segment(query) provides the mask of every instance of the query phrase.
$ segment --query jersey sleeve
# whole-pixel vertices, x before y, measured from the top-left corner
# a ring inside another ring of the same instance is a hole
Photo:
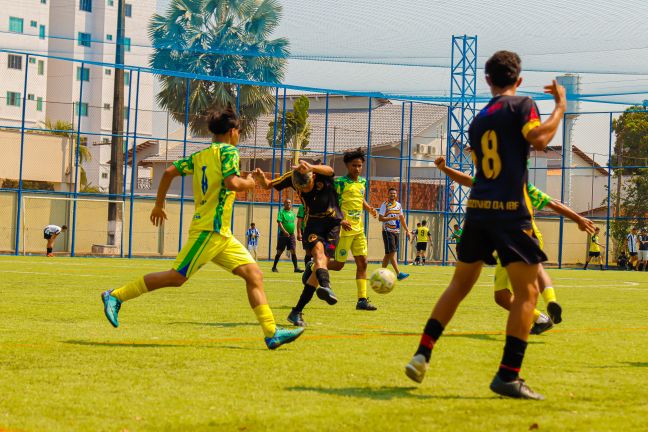
[[[283,175],[271,181],[270,180],[270,185],[276,190],[280,191],[289,187],[292,187],[292,170]]]
[[[530,98],[525,98],[521,103],[519,108],[520,122],[521,132],[525,139],[526,139],[530,131],[541,125],[539,111],[537,106],[535,102]]]
[[[279,223],[283,223],[285,221],[284,217],[284,213],[281,211],[279,211],[276,222],[277,221]]]
[[[545,208],[553,199],[548,195],[537,188],[532,184],[528,182],[527,188],[529,197],[531,201],[532,206],[537,210],[541,210]]]
[[[302,218],[302,220],[305,216],[304,204],[303,206],[303,204],[298,208],[297,218]]]
[[[240,158],[238,150],[234,146],[228,145],[221,148],[221,157],[222,175],[223,179],[231,175],[240,175]]]
[[[178,160],[173,163],[176,168],[182,177],[183,176],[193,174],[194,170],[193,158],[193,154]]]
[[[379,209],[379,215],[384,216],[385,216],[386,212],[387,212],[386,205],[383,201]]]

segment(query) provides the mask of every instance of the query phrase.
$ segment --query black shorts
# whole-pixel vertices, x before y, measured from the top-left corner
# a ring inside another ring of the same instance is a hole
[[[589,255],[589,257],[600,257],[600,252],[591,252],[590,250]]]
[[[52,234],[47,232],[44,232],[44,239],[47,239],[48,240],[52,238]]]
[[[384,245],[385,255],[390,254],[394,252],[398,252],[399,248],[399,233],[396,233],[382,230],[382,233]]]
[[[339,239],[340,231],[339,221],[332,222],[326,221],[314,221],[307,224],[303,233],[303,244],[307,253],[319,242],[323,243],[326,255],[330,258],[334,258],[337,244]]]
[[[280,234],[278,237],[277,246],[277,252],[282,252],[286,249],[290,250],[294,250],[296,247],[296,242],[294,234],[289,236],[285,236]]]
[[[533,237],[531,228],[527,232],[522,229],[503,229],[492,223],[480,223],[467,221],[465,225],[461,239],[461,243],[457,245],[458,260],[467,263],[473,263],[479,261],[492,265],[497,264],[492,253],[496,251],[503,267],[513,262],[524,262],[528,264],[536,264],[546,261],[547,257],[539,246],[538,240]]]
[[[425,252],[427,249],[427,242],[417,242],[416,244],[416,248],[417,252]]]

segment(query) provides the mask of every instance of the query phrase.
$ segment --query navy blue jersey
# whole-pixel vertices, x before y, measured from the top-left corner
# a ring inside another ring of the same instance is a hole
[[[481,110],[472,122],[469,129],[469,138],[476,173],[467,206],[466,219],[472,221],[481,221],[485,222],[498,221],[505,222],[507,228],[531,228],[532,208],[527,192],[527,180],[528,176],[527,163],[530,152],[530,146],[526,139],[527,134],[534,128],[540,125],[540,121],[537,107],[531,98],[519,96],[498,96],[493,98],[485,108]]]

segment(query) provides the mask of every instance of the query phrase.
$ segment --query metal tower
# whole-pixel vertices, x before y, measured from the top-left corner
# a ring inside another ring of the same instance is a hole
[[[452,36],[452,43],[450,89],[450,105],[448,109],[448,130],[446,150],[446,162],[447,166],[473,175],[473,163],[471,157],[465,150],[468,145],[468,128],[475,115],[476,109],[477,50],[477,36],[463,36]],[[457,242],[451,238],[454,224],[463,225],[465,210],[465,203],[469,195],[469,189],[462,187],[446,178],[445,191],[445,202],[444,231],[445,244],[443,262],[447,262],[450,256],[456,258],[453,246]]]

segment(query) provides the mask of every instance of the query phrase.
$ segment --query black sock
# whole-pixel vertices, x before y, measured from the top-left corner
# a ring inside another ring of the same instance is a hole
[[[426,260],[425,258],[422,258],[422,263],[425,264]]]
[[[419,263],[420,262],[420,258],[418,255],[415,260],[415,263]]]
[[[427,322],[422,335],[419,346],[415,354],[423,354],[427,362],[429,362],[433,346],[443,333],[444,328],[438,320],[430,318]]]
[[[46,251],[47,249],[47,254],[51,254],[53,250],[53,248],[47,248]]]
[[[304,263],[306,267],[311,260],[311,257],[308,255],[307,254],[304,258]]]
[[[296,270],[298,269],[297,258],[295,253],[293,252],[295,251],[291,251],[292,263],[293,261],[294,269]]]
[[[328,270],[324,268],[321,268],[316,270],[316,275],[318,282],[321,287],[326,287],[326,288],[330,287],[330,283],[329,274]]]
[[[276,268],[281,255],[281,253],[277,253],[274,260],[273,268]]]
[[[512,336],[507,335],[505,344],[503,357],[498,372],[499,377],[504,381],[508,382],[513,381],[518,378],[527,345],[527,342]]]
[[[299,311],[297,312],[302,312],[305,306],[311,301],[317,288],[310,285],[305,285],[302,293],[294,310]]]

